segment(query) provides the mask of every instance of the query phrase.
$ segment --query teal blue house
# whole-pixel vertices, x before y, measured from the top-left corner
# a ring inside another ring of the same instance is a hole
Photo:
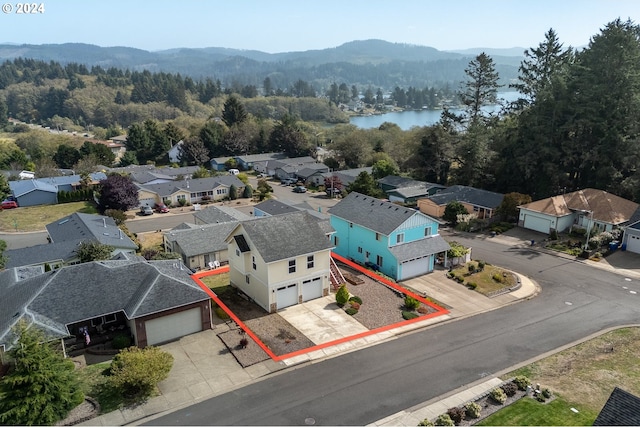
[[[352,192],[329,211],[331,225],[335,231],[333,238],[335,247],[334,252],[344,257],[369,266],[399,281],[426,274],[433,271],[438,254],[445,252],[451,247],[438,233],[439,221],[418,211],[358,193]]]

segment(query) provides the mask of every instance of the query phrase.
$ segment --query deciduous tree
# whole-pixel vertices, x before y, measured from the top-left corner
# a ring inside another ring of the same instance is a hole
[[[125,176],[117,174],[110,174],[106,179],[101,181],[100,184],[99,209],[103,212],[107,209],[114,209],[126,211],[134,207],[138,206],[138,188],[133,182],[130,176]]]

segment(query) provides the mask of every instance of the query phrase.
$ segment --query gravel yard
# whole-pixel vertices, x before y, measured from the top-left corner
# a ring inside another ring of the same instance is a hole
[[[233,292],[218,296],[223,302],[274,354],[279,356],[308,348],[314,345],[306,336],[276,313],[269,314],[256,304],[248,301]],[[347,288],[351,294],[360,297],[363,302],[358,312],[352,317],[369,330],[386,326],[403,321],[402,313],[404,301],[404,295],[356,271],[341,266],[344,272],[348,272],[362,279],[364,283],[357,285],[347,284]],[[245,367],[269,359],[267,353],[246,334],[249,344],[243,349],[240,345],[240,341],[244,336],[234,321],[229,321],[229,330],[217,334],[242,366]],[[417,315],[424,315],[436,311],[429,306],[422,304]]]

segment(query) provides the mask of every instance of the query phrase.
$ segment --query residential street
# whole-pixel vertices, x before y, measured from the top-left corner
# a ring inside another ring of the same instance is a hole
[[[365,425],[429,400],[462,386],[511,367],[607,328],[636,322],[640,311],[638,303],[640,283],[637,279],[627,280],[622,276],[575,261],[520,247],[510,246],[471,236],[455,236],[456,241],[473,247],[473,257],[512,269],[533,278],[542,286],[542,292],[536,298],[472,317],[435,326],[375,346],[283,372],[238,390],[207,400],[154,420],[152,424],[179,425],[301,425],[312,422],[321,425]]]

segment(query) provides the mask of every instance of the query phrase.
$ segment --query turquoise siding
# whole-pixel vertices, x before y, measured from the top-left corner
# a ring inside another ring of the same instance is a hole
[[[367,261],[378,264],[378,256],[382,257],[382,264],[380,271],[386,275],[395,278],[401,277],[401,265],[392,254],[389,248],[398,244],[413,242],[425,238],[425,228],[430,228],[430,236],[438,234],[438,223],[430,217],[418,213],[410,218],[388,236],[380,234],[376,241],[376,233],[371,230],[349,222],[341,218],[331,216],[331,225],[336,231],[334,235],[335,253],[363,264]],[[432,256],[426,261],[430,263],[429,271],[433,270],[436,257]],[[397,237],[402,233],[402,242],[398,242]]]

